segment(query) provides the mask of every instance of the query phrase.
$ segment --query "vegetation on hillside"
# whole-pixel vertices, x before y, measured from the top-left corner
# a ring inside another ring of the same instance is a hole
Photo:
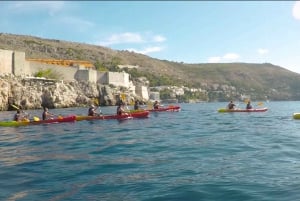
[[[286,100],[300,100],[300,75],[287,70],[281,67],[267,63],[260,64],[238,63],[189,64],[155,59],[148,56],[127,51],[118,51],[104,47],[86,44],[70,42],[58,40],[52,40],[29,36],[8,34],[0,34],[0,49],[23,51],[26,53],[26,58],[42,58],[65,59],[75,59],[86,60],[94,64],[97,70],[102,71],[123,71],[117,67],[119,64],[139,66],[135,69],[123,69],[127,72],[131,74],[131,78],[134,79],[142,76],[147,78],[150,82],[150,86],[168,85],[181,86],[186,86],[192,88],[200,88],[207,91],[207,95],[210,101],[228,100],[232,98],[237,98],[243,95],[248,95],[255,99]],[[194,92],[189,96],[196,96]]]
[[[34,76],[37,77],[42,77],[40,78],[44,77],[42,78],[53,79],[58,80],[63,79],[61,75],[57,72],[50,69],[46,69],[48,70],[41,70],[35,73]]]

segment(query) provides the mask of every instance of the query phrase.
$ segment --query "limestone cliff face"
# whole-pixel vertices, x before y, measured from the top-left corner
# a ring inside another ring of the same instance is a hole
[[[117,101],[113,95],[114,91],[108,86],[101,86],[101,85],[89,82],[77,82],[79,81],[66,82],[50,80],[36,79],[29,79],[18,77],[11,77],[4,77],[0,78],[0,111],[10,110],[13,109],[12,105],[22,106],[23,109],[39,109],[43,107],[54,108],[59,108],[76,107],[85,106],[97,102],[102,105],[115,105]]]

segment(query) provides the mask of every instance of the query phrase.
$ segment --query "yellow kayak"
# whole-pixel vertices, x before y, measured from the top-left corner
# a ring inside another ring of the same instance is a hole
[[[294,119],[300,119],[300,113],[294,113],[293,116]]]

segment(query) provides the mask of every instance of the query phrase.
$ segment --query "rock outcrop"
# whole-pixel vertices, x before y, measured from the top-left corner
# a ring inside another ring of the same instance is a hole
[[[11,105],[15,105],[24,109],[39,109],[43,107],[54,108],[61,108],[76,107],[87,106],[91,103],[106,106],[115,105],[118,100],[119,91],[108,86],[84,81],[76,81],[68,82],[44,79],[32,78],[26,78],[10,76],[3,77],[0,77],[0,89],[1,87],[0,95],[0,111],[16,109]]]

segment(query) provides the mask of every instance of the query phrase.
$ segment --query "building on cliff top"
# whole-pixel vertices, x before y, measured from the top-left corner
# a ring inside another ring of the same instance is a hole
[[[25,59],[25,52],[16,51],[10,50],[6,50],[0,49],[0,75],[11,75],[26,77],[33,77],[36,73],[41,71],[50,70],[59,74],[62,80],[67,81],[88,81],[105,85],[110,85],[125,87],[134,94],[136,93],[144,99],[148,100],[149,98],[148,94],[144,88],[136,90],[136,88],[133,84],[129,79],[129,74],[125,72],[102,72],[95,70],[94,65],[88,61],[74,60],[66,60],[44,59]]]

